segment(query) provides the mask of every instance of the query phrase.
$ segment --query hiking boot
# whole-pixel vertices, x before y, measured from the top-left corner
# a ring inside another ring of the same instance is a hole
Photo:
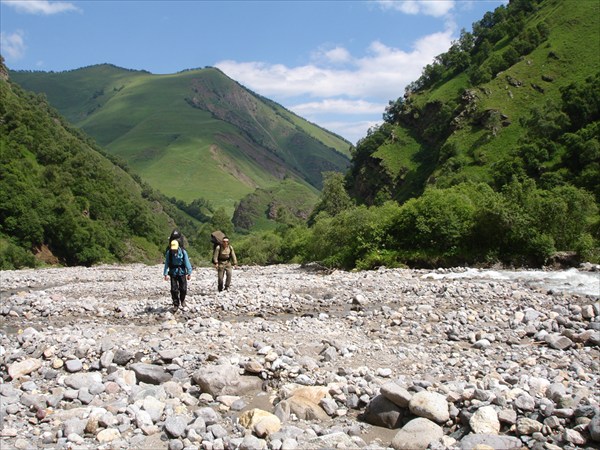
[[[181,301],[180,303],[180,307],[183,309],[184,307],[185,309],[186,303],[185,301]]]
[[[178,311],[179,307],[179,305],[173,305],[172,312],[172,313],[176,313]]]

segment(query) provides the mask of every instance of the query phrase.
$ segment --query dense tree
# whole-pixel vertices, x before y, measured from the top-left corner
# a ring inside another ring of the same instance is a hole
[[[315,218],[320,214],[324,213],[330,216],[335,216],[353,205],[353,203],[344,186],[344,175],[338,172],[326,172],[323,174],[324,184],[319,201],[313,210],[309,218],[309,224],[314,223]]]

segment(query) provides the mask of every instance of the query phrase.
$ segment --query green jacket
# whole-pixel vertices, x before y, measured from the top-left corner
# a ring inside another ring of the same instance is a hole
[[[233,248],[230,244],[225,250],[221,245],[217,245],[213,252],[213,259],[212,257],[213,264],[224,263],[228,262],[234,265],[237,265],[237,259]]]

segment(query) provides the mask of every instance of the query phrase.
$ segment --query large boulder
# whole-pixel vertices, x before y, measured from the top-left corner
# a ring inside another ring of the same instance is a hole
[[[135,363],[130,366],[130,369],[135,373],[137,381],[155,385],[163,383],[170,380],[172,377],[172,375],[165,371],[163,367],[157,365],[142,363]]]
[[[417,418],[408,422],[395,436],[391,444],[392,448],[396,450],[426,450],[430,443],[436,441],[444,436],[444,432],[442,427],[430,420],[425,418]]]
[[[248,410],[241,414],[239,418],[239,422],[244,428],[252,430],[258,437],[265,437],[277,432],[281,429],[281,420],[275,415],[266,411],[256,408]]]
[[[376,426],[379,426],[391,429],[399,428],[406,414],[406,410],[401,408],[397,405],[382,395],[377,395],[368,404],[363,415],[363,420],[366,422]]]
[[[240,375],[237,366],[225,364],[220,365],[204,367],[196,371],[192,376],[193,380],[201,387],[202,391],[210,394],[214,397],[222,395],[243,395],[249,392],[262,390],[262,380],[256,377]]]
[[[444,423],[449,420],[449,412],[448,403],[445,397],[438,393],[426,391],[420,391],[413,395],[409,403],[410,412],[417,416],[426,418],[434,421],[437,423]]]

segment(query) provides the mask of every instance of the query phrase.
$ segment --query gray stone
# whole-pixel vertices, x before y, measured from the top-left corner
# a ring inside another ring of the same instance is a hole
[[[80,436],[83,436],[88,420],[86,419],[80,419],[75,418],[66,420],[63,424],[63,435],[66,436],[73,434]]]
[[[82,403],[87,405],[87,404],[91,403],[94,397],[89,391],[88,387],[84,387],[80,389],[78,394],[78,398]]]
[[[319,449],[335,449],[339,448],[344,449],[357,449],[359,448],[346,433],[340,432],[336,432],[328,434],[308,440],[308,448]]]
[[[207,427],[207,431],[211,433],[214,437],[216,439],[221,439],[227,436],[228,434],[227,430],[220,424],[214,424]]]
[[[160,366],[155,365],[151,364],[141,363],[135,363],[130,366],[131,370],[133,370],[136,376],[136,379],[141,382],[157,385],[171,380],[172,375],[168,373]]]
[[[151,418],[154,423],[158,422],[161,418],[163,412],[166,405],[164,403],[152,396],[148,396],[143,399],[142,404],[142,409],[149,413]]]
[[[262,390],[262,380],[256,377],[239,375],[238,367],[229,365],[206,366],[195,372],[192,376],[193,380],[201,387],[202,391],[210,394],[214,397],[222,395],[243,395],[249,392]]]
[[[171,437],[176,438],[183,436],[187,425],[187,421],[185,417],[180,415],[173,415],[175,416],[170,416],[165,420],[164,427],[165,430]]]
[[[533,411],[535,408],[535,399],[529,395],[528,394],[524,394],[522,395],[521,395],[515,399],[514,404],[516,407],[523,411]]]
[[[204,407],[194,411],[194,416],[200,419],[202,419],[206,426],[215,424],[220,421],[220,416],[212,408],[208,407]]]
[[[36,409],[44,409],[47,405],[46,397],[44,395],[38,394],[24,393],[20,398],[20,403],[28,409],[32,407]]]
[[[573,341],[565,336],[554,334],[548,334],[544,339],[547,344],[551,347],[558,350],[565,350],[569,348],[573,345]]]
[[[319,404],[323,409],[329,416],[333,416],[338,408],[336,401],[330,398],[324,397],[326,398],[321,399],[320,403]]]
[[[596,414],[591,420],[589,424],[588,425],[588,431],[592,440],[595,442],[600,442],[600,414]]]
[[[394,382],[387,382],[381,386],[380,393],[389,400],[395,404],[402,408],[408,407],[410,401],[413,395],[407,390],[401,386]]]
[[[448,403],[445,397],[438,393],[426,391],[420,391],[413,395],[409,403],[409,408],[412,413],[418,416],[430,419],[438,423],[444,423],[449,420],[449,414]]]
[[[239,450],[261,450],[267,447],[266,441],[258,438],[250,434],[244,437],[239,447]]]
[[[103,353],[100,359],[100,363],[101,367],[106,368],[110,366],[113,362],[114,358],[114,352],[111,351],[113,350],[107,350],[107,351]]]
[[[376,395],[367,406],[364,413],[363,418],[364,421],[373,425],[392,429],[399,428],[406,413],[404,409],[392,402],[382,395]]]
[[[72,373],[81,371],[83,369],[83,365],[80,359],[70,359],[65,362],[65,368],[67,372],[71,372]]]
[[[129,351],[122,349],[117,349],[115,353],[114,352],[113,362],[118,365],[120,366],[124,366],[128,364],[134,357],[134,354]]]
[[[444,432],[442,427],[430,420],[425,418],[417,418],[408,422],[394,437],[391,444],[392,448],[396,450],[426,450],[430,443],[436,441],[444,436]]]
[[[102,383],[102,375],[98,372],[85,372],[83,373],[79,373],[65,377],[64,382],[65,385],[73,389],[80,389],[84,387],[89,387],[96,383]]]
[[[515,437],[509,436],[489,434],[470,434],[461,439],[459,445],[460,450],[472,450],[477,447],[484,448],[490,448],[497,450],[521,449],[523,446],[523,442],[519,439]]]

